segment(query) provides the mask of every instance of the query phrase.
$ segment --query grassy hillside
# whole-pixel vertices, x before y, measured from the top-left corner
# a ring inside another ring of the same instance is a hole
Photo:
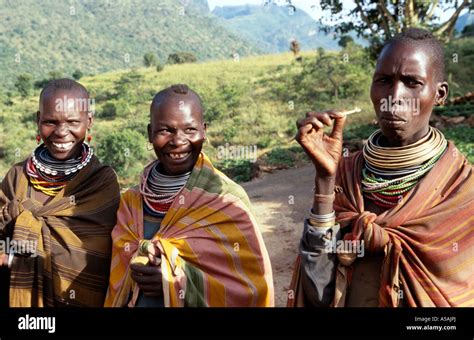
[[[276,147],[295,146],[289,142],[296,132],[295,120],[314,106],[311,101],[290,103],[274,98],[275,91],[269,77],[301,72],[302,66],[294,62],[290,53],[266,56],[245,58],[238,61],[219,61],[197,64],[188,64],[167,66],[159,73],[153,68],[141,68],[134,70],[107,73],[81,79],[82,83],[90,90],[96,101],[96,121],[93,128],[94,142],[98,153],[106,151],[99,145],[105,137],[115,131],[132,130],[143,137],[131,134],[130,139],[139,140],[139,161],[127,164],[126,176],[131,180],[136,176],[142,166],[152,154],[146,150],[146,127],[151,99],[155,92],[174,83],[185,83],[202,95],[206,110],[209,140],[204,149],[217,161],[224,163],[233,161],[219,157],[219,147],[224,145],[243,146],[256,146],[259,156]],[[36,130],[34,120],[34,113],[37,109],[39,91],[33,96],[23,99],[16,97],[12,98],[9,106],[2,105],[3,125],[6,129],[1,135],[0,143],[1,149],[0,174],[4,174],[7,168],[13,163],[26,157],[34,147]],[[136,83],[126,96],[117,96],[117,83],[131,75],[138,79]],[[370,104],[364,99],[350,105],[358,105],[368,109],[363,116],[370,119]],[[307,53],[303,56],[309,60],[314,57],[316,53]],[[111,115],[108,109],[112,104],[116,112]]]
[[[202,95],[206,111],[205,115],[208,123],[208,141],[203,148],[218,165],[238,180],[248,180],[251,174],[253,153],[266,164],[290,166],[305,158],[296,142],[292,141],[296,131],[296,120],[302,117],[306,111],[332,108],[349,109],[357,106],[362,108],[363,112],[349,117],[345,132],[345,141],[359,141],[376,128],[372,123],[374,116],[368,93],[373,67],[367,60],[363,51],[347,49],[339,53],[304,52],[302,63],[295,62],[289,53],[255,57],[243,58],[238,61],[217,61],[194,64],[168,65],[159,73],[153,68],[142,68],[106,73],[81,79],[96,100],[95,124],[92,130],[94,147],[99,157],[116,169],[124,186],[135,183],[142,168],[154,155],[146,149],[146,130],[151,99],[156,92],[174,83],[185,83]],[[0,134],[0,178],[11,165],[27,157],[36,144],[34,114],[37,109],[39,90],[33,95],[24,99],[20,97],[4,98],[0,103],[0,122],[3,129]],[[463,126],[449,128],[448,134],[469,157],[470,161],[474,162],[474,141],[471,129]],[[233,152],[247,151],[243,158],[228,157]],[[345,53],[351,56],[350,62],[344,62],[342,57]],[[338,84],[336,94],[329,77]],[[451,68],[452,77],[458,78],[456,68]],[[459,68],[465,72],[468,68]],[[468,84],[462,88],[468,89]]]
[[[48,0],[41,1],[27,0],[22,1],[0,0],[0,69],[3,85],[12,85],[17,75],[23,73],[31,73],[34,79],[43,79],[52,71],[57,71],[70,76],[77,68],[85,73],[94,74],[131,67],[138,67],[142,65],[143,55],[148,52],[156,53],[161,62],[165,62],[170,53],[181,52],[193,52],[199,60],[229,58],[234,53],[248,55],[257,52],[258,48],[230,33],[210,13],[206,0],[184,2],[177,0],[122,0],[96,1],[78,0],[73,2]]]

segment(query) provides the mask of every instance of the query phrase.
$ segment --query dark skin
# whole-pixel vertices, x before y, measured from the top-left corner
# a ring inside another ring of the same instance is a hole
[[[190,92],[186,95],[170,94],[159,102],[151,107],[151,121],[148,127],[148,140],[153,146],[156,155],[163,167],[165,173],[171,175],[177,175],[185,173],[192,170],[200,154],[206,134],[206,125],[203,120],[203,109],[197,97]],[[185,156],[181,159],[172,158],[172,155]]]
[[[199,156],[205,139],[206,127],[203,118],[203,108],[197,97],[189,91],[185,96],[172,93],[151,107],[151,121],[148,127],[148,138],[154,149],[156,155],[163,167],[164,172],[169,175],[179,175],[192,170]],[[139,288],[147,297],[162,297],[162,278],[161,267],[156,265],[156,261],[152,261],[153,265],[130,265],[132,272],[131,277],[138,284]],[[156,258],[160,258],[160,251],[155,247],[151,251]],[[184,158],[174,158],[169,154],[179,155]]]
[[[386,146],[398,147],[411,144],[425,136],[428,132],[429,121],[433,107],[443,102],[448,96],[448,84],[443,81],[437,81],[438,75],[431,61],[429,52],[412,44],[398,42],[388,46],[382,51],[374,73],[370,94],[380,128],[386,138]],[[385,98],[391,98],[393,104],[400,104],[397,106],[392,104],[392,110],[387,110],[387,105],[383,105]]]
[[[93,118],[88,114],[87,110],[80,110],[76,111],[74,106],[62,105],[62,109],[58,104],[58,100],[63,100],[65,95],[69,99],[88,99],[81,91],[71,90],[56,90],[54,91],[49,91],[40,98],[39,108],[36,119],[39,133],[50,154],[56,159],[63,160],[78,156],[82,150],[82,144],[85,139],[87,131],[92,127]],[[52,197],[46,195],[39,191],[33,190],[34,198],[44,204],[52,200]],[[0,255],[0,265],[7,265],[8,255]],[[52,143],[67,143],[71,144],[64,148],[58,148]],[[10,213],[11,216],[16,216],[18,213]]]
[[[379,125],[384,137],[382,143],[386,146],[401,146],[411,144],[425,136],[428,131],[429,121],[433,106],[441,104],[446,100],[448,93],[448,84],[437,77],[437,68],[433,63],[428,50],[423,45],[418,46],[405,42],[394,42],[384,48],[378,59],[371,87],[371,99],[373,103]],[[334,192],[334,186],[337,167],[342,153],[342,133],[346,118],[334,111],[308,112],[305,118],[297,121],[298,131],[296,139],[300,144],[313,162],[317,174],[315,179],[316,193],[328,195]],[[321,204],[313,202],[313,211],[317,214],[327,214],[333,210],[332,204]],[[364,199],[365,210],[379,214],[386,210]],[[381,100],[391,98],[395,105],[391,111],[382,110]],[[411,101],[418,104],[418,110],[413,106],[404,105],[405,109],[412,107],[412,110],[400,110],[403,101]],[[334,128],[329,136],[324,134],[323,129],[324,125]]]
[[[52,157],[58,160],[65,160],[79,156],[82,151],[82,143],[84,142],[88,129],[92,128],[93,118],[89,114],[86,107],[80,107],[80,105],[69,105],[72,103],[76,103],[80,100],[88,99],[83,92],[76,90],[65,90],[59,89],[54,91],[49,91],[40,98],[39,109],[37,112],[37,125],[40,136]],[[44,204],[53,198],[35,190],[35,198]],[[69,103],[64,103],[64,97],[73,100]],[[57,143],[65,145],[65,147],[58,147]],[[63,105],[58,105],[60,100]]]

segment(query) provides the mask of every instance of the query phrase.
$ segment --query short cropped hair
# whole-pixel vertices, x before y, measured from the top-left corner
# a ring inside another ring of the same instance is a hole
[[[64,90],[77,91],[83,94],[85,98],[89,98],[89,93],[85,87],[81,84],[74,80],[66,78],[62,78],[60,79],[54,79],[48,82],[42,90],[40,94],[40,101],[46,94],[53,93],[57,90]]]
[[[396,35],[384,43],[382,50],[393,43],[398,42],[404,42],[421,46],[427,49],[432,57],[432,63],[436,70],[436,80],[441,82],[446,80],[445,71],[444,57],[444,53],[443,48],[441,44],[433,35],[430,31],[424,29],[416,28],[409,28],[404,31]]]

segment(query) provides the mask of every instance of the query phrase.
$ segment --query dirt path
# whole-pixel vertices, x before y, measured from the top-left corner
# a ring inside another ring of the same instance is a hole
[[[272,264],[275,288],[275,306],[286,306],[288,288],[291,280],[293,265],[297,255],[299,241],[303,227],[303,222],[312,203],[312,189],[314,185],[314,171],[312,165],[305,165],[301,167],[277,171],[271,174],[266,174],[262,177],[243,184],[250,198],[268,250]]]

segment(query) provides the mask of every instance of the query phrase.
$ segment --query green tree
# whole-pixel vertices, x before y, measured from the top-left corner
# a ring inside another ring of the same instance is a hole
[[[470,25],[465,26],[462,32],[462,37],[473,37],[474,35],[474,24],[470,24]]]
[[[352,37],[348,35],[343,35],[338,42],[338,45],[343,48],[347,47],[348,44],[353,43],[354,43],[354,41]]]
[[[197,60],[196,56],[192,53],[188,52],[179,52],[177,53],[173,53],[168,56],[168,64],[173,64],[192,63],[197,61]]]
[[[146,158],[144,150],[145,150],[146,140],[144,136],[138,132],[127,128],[116,131],[114,131],[98,139],[98,155],[102,162],[113,167],[119,176],[126,178],[135,175],[135,172],[139,171],[142,166],[141,162],[145,162]]]
[[[420,1],[412,0],[382,1],[376,0],[356,0],[353,9],[346,8],[347,4],[340,0],[321,0],[320,5],[323,12],[331,16],[331,22],[340,22],[334,25],[326,25],[322,28],[327,32],[335,31],[339,35],[344,35],[351,31],[355,31],[359,36],[368,40],[372,48],[372,55],[376,54],[383,42],[409,27],[418,27],[430,29],[441,41],[449,42],[453,37],[455,24],[461,12],[467,8],[474,10],[474,3],[467,0],[457,1],[443,0],[445,1],[431,0]],[[443,22],[437,12],[442,13],[449,10],[455,11]],[[324,25],[323,21],[327,16],[322,15],[320,22]]]
[[[58,79],[63,78],[63,76],[62,72],[58,71],[52,71],[48,73],[48,77],[41,80],[39,80],[34,83],[34,87],[37,89],[41,89],[49,82],[54,79]]]
[[[78,70],[75,70],[72,75],[72,77],[76,80],[80,80],[83,76],[84,75],[82,71]]]
[[[326,52],[322,49],[318,49],[318,54],[313,58],[307,58],[301,63],[302,69],[300,72],[296,72],[287,76],[271,80],[272,91],[272,95],[275,99],[282,100],[286,102],[291,101],[304,103],[327,102],[333,102],[342,99],[358,98],[368,96],[368,91],[370,87],[372,70],[374,66],[369,57],[367,51],[360,46],[355,44],[350,44],[339,53],[330,52]]]
[[[30,75],[28,74],[20,74],[17,78],[17,79],[14,85],[17,90],[21,96],[21,97],[25,98],[29,95],[32,88],[32,79]]]
[[[100,116],[101,118],[110,119],[115,118],[117,114],[117,109],[114,103],[108,102],[102,108],[102,110]]]
[[[155,54],[151,52],[149,52],[145,54],[143,58],[143,62],[146,67],[150,67],[155,66],[158,62],[157,58]]]

